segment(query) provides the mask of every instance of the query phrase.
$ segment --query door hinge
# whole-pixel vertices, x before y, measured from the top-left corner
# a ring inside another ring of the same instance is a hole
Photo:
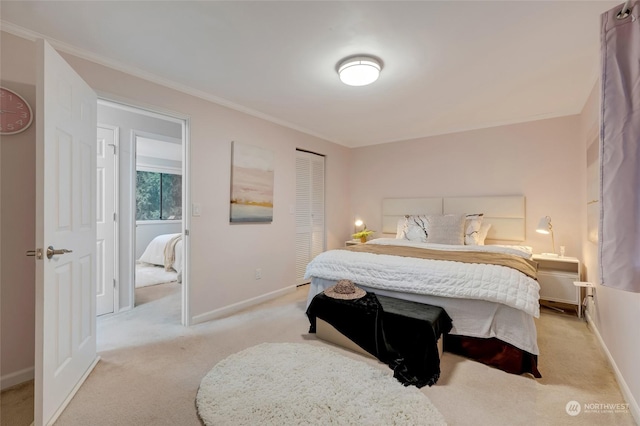
[[[185,236],[189,236],[189,231],[187,228],[185,231]]]
[[[114,277],[113,282],[113,287],[115,290],[116,286],[116,280]]]
[[[113,220],[114,222],[117,221],[117,213],[114,212],[113,215]]]

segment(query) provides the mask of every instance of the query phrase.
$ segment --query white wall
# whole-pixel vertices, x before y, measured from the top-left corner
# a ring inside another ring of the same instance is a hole
[[[290,209],[295,203],[295,149],[300,148],[326,155],[326,209],[327,249],[341,246],[351,227],[349,213],[349,149],[215,104],[70,55],[63,55],[82,77],[101,95],[143,107],[190,116],[192,201],[201,204],[202,216],[192,218],[191,235],[191,315],[203,318],[218,309],[290,287],[295,285],[295,221]],[[263,147],[275,152],[274,222],[270,224],[229,225],[230,168],[230,149],[232,140]],[[34,42],[2,32],[0,46],[3,79],[34,85],[36,78]],[[21,299],[15,303],[15,314],[8,323],[29,324],[21,338],[30,343],[33,338],[33,297],[26,294],[33,285],[34,266],[32,261],[22,269]],[[23,196],[35,206],[35,174],[25,172],[25,178],[21,183]],[[32,357],[33,350],[20,344],[6,345],[4,332],[1,346],[17,358]],[[29,208],[23,207],[13,226],[32,233],[34,219],[29,218]],[[34,237],[17,236],[9,241],[2,229],[3,244],[20,243],[19,247],[32,248]],[[13,163],[16,159],[6,153],[3,142],[2,163]],[[262,280],[254,280],[254,268],[262,268]],[[3,210],[7,201],[4,189],[1,194]],[[6,249],[3,245],[3,276],[4,272]]]
[[[533,246],[536,253],[551,251],[551,237],[534,232],[539,220],[544,215],[552,216],[556,246],[565,245],[568,256],[580,256],[581,229],[576,219],[582,210],[582,199],[576,189],[583,187],[580,172],[583,161],[582,143],[578,136],[578,116],[566,117],[458,133],[354,149],[352,155],[352,217],[360,216],[370,229],[381,231],[381,202],[383,198],[443,196],[523,195],[526,199],[526,244]]]
[[[582,228],[582,255],[586,269],[586,279],[596,285],[594,301],[588,305],[588,313],[603,341],[615,365],[616,373],[620,375],[619,381],[631,406],[636,422],[640,423],[640,364],[637,357],[640,352],[640,335],[637,328],[640,323],[640,293],[632,293],[605,287],[600,284],[597,258],[598,246],[587,239],[585,218]],[[582,112],[580,129],[584,155],[583,160],[586,165],[586,151],[588,143],[592,141],[593,132],[597,131],[599,122],[600,83],[598,82],[594,87],[590,97]],[[585,186],[582,192],[583,215],[586,219],[586,204],[588,200],[586,194],[586,172],[585,175]]]

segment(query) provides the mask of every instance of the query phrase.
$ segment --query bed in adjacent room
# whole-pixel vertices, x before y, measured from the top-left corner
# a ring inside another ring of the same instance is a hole
[[[181,278],[183,261],[182,233],[176,233],[174,234],[165,234],[157,236],[150,242],[141,256],[136,263],[136,288],[167,282],[176,281],[181,282]]]
[[[539,354],[534,318],[539,317],[539,286],[536,279],[537,265],[531,258],[531,248],[515,245],[525,239],[524,197],[471,197],[383,200],[383,232],[394,238],[378,238],[365,244],[323,252],[308,265],[307,276],[311,281],[307,306],[315,296],[342,279],[349,279],[368,292],[442,307],[453,320],[453,328],[445,339],[445,349],[470,357],[512,373],[530,373],[539,378],[536,361]],[[513,245],[484,245],[484,239],[494,242],[511,242]]]

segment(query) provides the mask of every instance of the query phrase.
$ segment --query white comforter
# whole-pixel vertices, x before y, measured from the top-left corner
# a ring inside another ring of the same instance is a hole
[[[321,253],[308,264],[305,278],[315,277],[332,280],[346,279],[371,288],[444,297],[481,300],[500,303],[522,311],[535,317],[539,317],[539,286],[537,281],[516,270],[504,266],[423,259],[347,251],[338,249]],[[470,250],[470,246],[453,246],[419,243],[396,239],[375,239],[367,244],[405,245],[454,251],[459,250]],[[528,258],[530,254],[509,247],[489,246],[473,246],[473,250],[508,253]]]
[[[165,266],[165,248],[168,242],[174,237],[181,234],[177,233],[175,234],[165,234],[155,237],[149,244],[138,261],[161,266]],[[172,267],[176,272],[180,273],[182,269],[183,258],[182,253],[182,241],[177,241],[175,248],[175,258]]]

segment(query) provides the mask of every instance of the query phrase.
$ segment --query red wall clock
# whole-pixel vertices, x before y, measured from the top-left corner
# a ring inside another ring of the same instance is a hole
[[[25,99],[13,91],[0,86],[0,135],[9,135],[19,133],[27,129],[31,124],[33,120],[33,114],[30,106]]]

